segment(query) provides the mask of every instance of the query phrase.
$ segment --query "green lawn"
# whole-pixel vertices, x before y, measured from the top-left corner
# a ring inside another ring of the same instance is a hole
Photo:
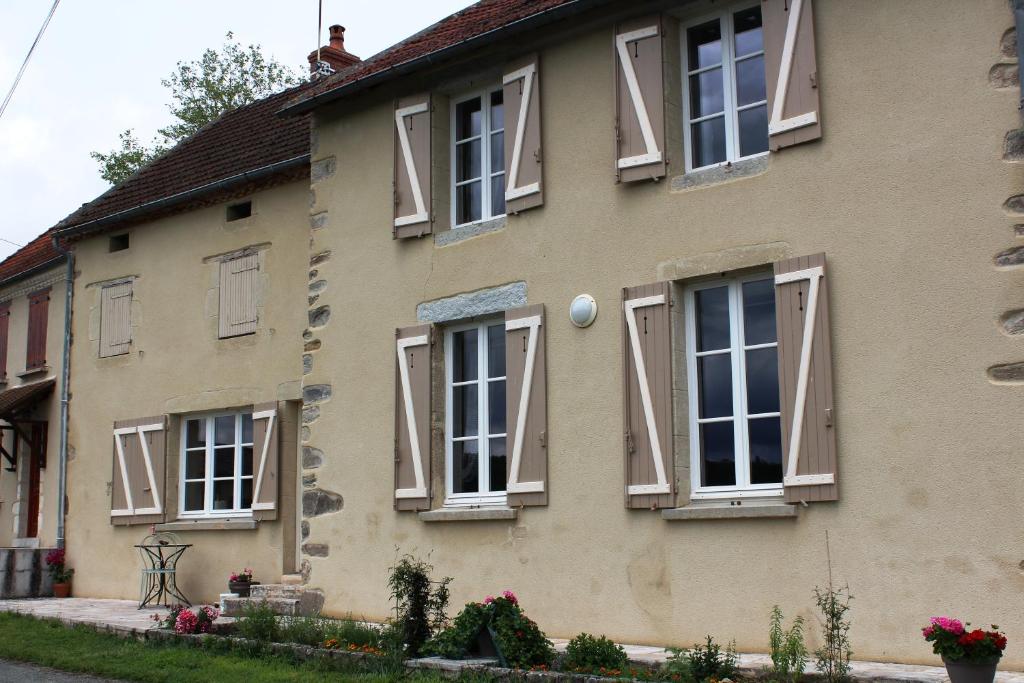
[[[99,633],[87,627],[67,627],[57,622],[0,612],[0,659],[30,662],[66,671],[147,683],[175,682],[180,683],[235,683],[349,681],[364,683],[402,680],[418,683],[435,683],[445,680],[435,675],[404,672],[400,665],[377,661],[360,670],[350,663],[345,670],[329,669],[327,663],[311,662],[299,663],[263,654],[250,655],[212,644],[204,648],[175,644],[126,640],[113,635]]]

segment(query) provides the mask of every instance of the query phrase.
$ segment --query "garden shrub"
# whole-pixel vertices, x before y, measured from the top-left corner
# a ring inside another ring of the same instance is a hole
[[[671,654],[663,669],[672,680],[694,681],[701,683],[711,680],[718,680],[735,677],[737,669],[738,657],[732,642],[723,653],[721,646],[713,641],[712,636],[708,635],[704,645],[696,644],[689,650],[669,648]]]
[[[282,620],[279,626],[279,637],[281,641],[297,643],[310,646],[321,646],[325,639],[327,627],[326,620],[316,617],[305,616],[303,617],[293,617]]]
[[[358,648],[369,647],[380,649],[384,649],[384,638],[381,628],[355,620],[350,617],[342,620],[329,620],[325,621],[323,639],[333,639],[346,645],[353,645]]]
[[[270,642],[279,640],[280,629],[275,612],[264,602],[258,602],[246,606],[243,610],[242,616],[237,620],[236,625],[239,634],[245,638],[262,642]]]
[[[448,625],[446,612],[449,596],[448,585],[452,580],[449,576],[436,582],[431,579],[432,566],[408,554],[399,559],[390,570],[388,584],[396,611],[395,625],[401,632],[406,655],[410,657],[418,657],[423,646],[433,635]]]
[[[592,672],[604,674],[617,675],[625,669],[628,662],[627,656],[623,648],[602,635],[596,638],[586,633],[581,633],[568,643],[563,664],[564,670],[580,672]]]
[[[817,669],[828,683],[836,683],[848,678],[852,653],[848,634],[851,624],[846,618],[852,598],[847,587],[836,589],[832,587],[830,571],[830,583],[826,589],[815,588],[814,593],[817,605],[822,614],[822,647],[815,651]]]
[[[789,630],[783,630],[783,614],[777,605],[772,609],[769,634],[772,666],[772,676],[776,681],[787,682],[797,681],[802,677],[808,658],[808,654],[803,635],[804,623],[803,618],[799,616],[795,618]]]
[[[489,629],[507,665],[514,668],[525,668],[550,665],[555,656],[554,648],[535,622],[527,617],[522,610],[515,595],[510,591],[505,591],[501,597],[496,598],[489,596],[481,603],[467,603],[462,611],[453,621],[451,627],[441,632],[426,644],[426,652],[453,659],[464,658],[474,650],[481,629]]]

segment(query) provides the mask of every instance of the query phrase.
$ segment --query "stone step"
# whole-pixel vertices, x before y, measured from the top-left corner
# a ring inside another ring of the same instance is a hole
[[[300,614],[300,600],[280,598],[259,599],[251,598],[225,598],[223,616],[232,617],[243,616],[247,608],[256,605],[264,604],[272,610],[274,614],[281,616],[296,616]]]
[[[281,577],[281,585],[301,586],[303,581],[301,574],[286,574]]]
[[[250,597],[259,599],[280,598],[296,599],[300,598],[305,589],[300,585],[272,584],[260,584],[258,585],[253,585],[250,590]]]

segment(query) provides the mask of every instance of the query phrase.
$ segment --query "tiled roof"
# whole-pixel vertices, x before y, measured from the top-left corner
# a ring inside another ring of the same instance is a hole
[[[50,262],[62,259],[62,255],[54,247],[52,243],[52,233],[48,232],[36,238],[7,258],[0,263],[0,283],[16,278]]]
[[[319,81],[293,98],[288,107],[307,108],[299,106],[319,96],[342,89],[372,76],[378,76],[389,70],[492,32],[533,16],[539,15],[564,5],[585,4],[579,0],[481,0],[385,50],[345,70]]]
[[[52,392],[55,386],[55,380],[51,379],[45,381],[27,384],[0,392],[0,417],[6,421],[10,421],[12,417],[28,408],[32,407],[42,399]]]
[[[283,118],[275,114],[290,99],[309,84],[307,83],[230,111],[192,135],[124,181],[77,210],[58,224],[55,229],[65,230],[104,218],[108,229],[115,214],[194,190],[228,178],[307,155],[309,151],[309,120],[307,116]],[[134,211],[127,219],[137,220],[144,217]],[[193,202],[196,197],[194,192],[188,199]]]

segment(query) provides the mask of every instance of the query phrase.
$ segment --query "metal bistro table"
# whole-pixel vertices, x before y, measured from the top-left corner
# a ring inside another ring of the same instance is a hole
[[[176,584],[176,570],[179,559],[192,544],[182,544],[176,535],[168,533],[158,533],[146,537],[141,543],[133,546],[139,550],[143,565],[140,586],[140,600],[139,609],[151,604],[169,606],[168,599],[172,597],[175,601],[191,606],[191,602],[181,593]]]

